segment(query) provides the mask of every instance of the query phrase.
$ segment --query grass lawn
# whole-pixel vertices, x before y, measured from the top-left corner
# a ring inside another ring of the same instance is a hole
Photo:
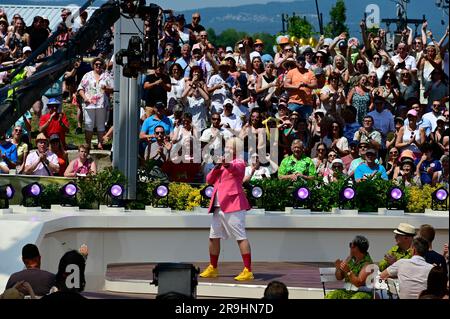
[[[70,129],[68,133],[66,133],[66,142],[68,146],[68,149],[77,149],[77,147],[85,142],[84,135],[84,129],[82,134],[74,134],[77,127],[77,106],[69,103],[63,103],[63,111],[66,115],[68,119],[69,123],[69,127]],[[39,121],[36,117],[33,116],[32,123],[32,134],[33,142],[38,133]],[[97,138],[96,134],[94,134],[92,143],[96,146]],[[111,145],[109,141],[105,146],[105,149],[110,149]]]

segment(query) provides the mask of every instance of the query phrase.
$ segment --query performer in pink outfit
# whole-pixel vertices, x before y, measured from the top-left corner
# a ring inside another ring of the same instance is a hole
[[[214,185],[214,189],[209,208],[209,213],[213,212],[213,217],[210,232],[209,241],[210,265],[199,275],[204,278],[211,278],[219,276],[217,267],[220,250],[220,239],[228,239],[231,233],[236,239],[242,256],[244,264],[244,270],[234,279],[240,281],[255,279],[251,269],[251,250],[249,242],[246,235],[245,226],[245,211],[251,208],[242,186],[246,164],[239,156],[243,150],[243,144],[241,140],[237,138],[232,138],[226,141],[225,150],[225,156],[221,158],[214,168],[207,176],[206,180],[208,184]]]

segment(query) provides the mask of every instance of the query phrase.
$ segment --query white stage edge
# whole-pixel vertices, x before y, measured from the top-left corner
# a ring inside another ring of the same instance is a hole
[[[204,262],[208,260],[208,237],[211,217],[207,215],[201,210],[197,212],[169,212],[165,210],[131,211],[104,207],[99,211],[81,211],[76,208],[53,207],[49,210],[11,206],[9,211],[4,211],[0,215],[0,290],[2,291],[10,274],[24,268],[21,259],[21,248],[27,243],[35,243],[41,251],[43,269],[56,273],[59,260],[66,251],[77,248],[82,244],[88,244],[90,252],[86,268],[87,284],[86,290],[104,290],[106,266],[111,263]],[[366,236],[370,243],[369,251],[374,261],[379,261],[394,241],[392,230],[401,222],[410,223],[417,228],[423,224],[430,224],[436,228],[436,238],[433,247],[439,252],[448,239],[449,233],[449,212],[429,212],[425,214],[400,214],[396,216],[382,215],[378,212],[370,214],[307,213],[303,214],[287,214],[271,212],[262,213],[250,211],[246,219],[248,234],[252,247],[252,260],[257,261],[326,262],[331,262],[339,258],[345,258],[348,254],[348,242],[356,235],[360,234]],[[220,261],[240,261],[241,257],[234,240],[223,241]]]

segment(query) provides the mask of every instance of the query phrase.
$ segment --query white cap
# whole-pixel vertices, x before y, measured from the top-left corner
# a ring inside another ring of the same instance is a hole
[[[325,38],[323,44],[323,45],[327,45],[329,46],[333,43],[333,39],[329,38]]]
[[[32,52],[32,50],[30,46],[25,46],[24,48],[23,46],[22,52],[24,53],[28,52]]]
[[[257,57],[261,58],[261,56],[259,52],[255,51],[254,51],[250,53],[250,61],[253,61],[254,58]]]
[[[337,163],[343,165],[345,164],[343,162],[342,159],[337,158],[333,160],[332,163],[333,164]]]
[[[228,98],[224,100],[223,106],[227,105],[228,104],[233,105],[233,101],[230,99]]]
[[[231,46],[227,46],[226,49],[227,54],[229,52],[233,53],[233,50]]]
[[[241,43],[239,43],[238,46],[238,48],[242,48],[245,46]]]

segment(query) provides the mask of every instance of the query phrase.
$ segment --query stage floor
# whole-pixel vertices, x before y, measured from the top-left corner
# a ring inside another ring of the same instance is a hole
[[[309,291],[312,298],[318,298],[323,297],[322,286],[319,273],[319,267],[333,267],[333,263],[287,262],[254,262],[252,266],[255,279],[251,281],[243,282],[234,281],[234,277],[242,270],[243,266],[242,262],[219,262],[219,277],[206,279],[198,277],[199,281],[198,292],[205,296],[208,295],[212,297],[243,297],[247,289],[255,290],[253,294],[248,296],[249,298],[262,297],[265,286],[270,282],[274,280],[280,281],[286,284],[293,297],[307,296]],[[116,287],[129,283],[140,283],[148,285],[153,280],[153,275],[152,271],[156,265],[155,263],[126,263],[122,264],[108,264],[106,275],[106,283],[116,283]],[[335,283],[327,283],[326,290],[341,288],[343,284],[340,281]],[[201,272],[209,263],[200,262],[192,264],[196,267],[199,267]],[[123,290],[116,288],[113,290],[131,293],[132,289],[123,287]],[[220,294],[217,289],[224,289],[225,287],[229,289],[228,293]],[[210,292],[205,291],[201,291],[203,287],[211,287]],[[140,291],[137,288],[134,292]]]

